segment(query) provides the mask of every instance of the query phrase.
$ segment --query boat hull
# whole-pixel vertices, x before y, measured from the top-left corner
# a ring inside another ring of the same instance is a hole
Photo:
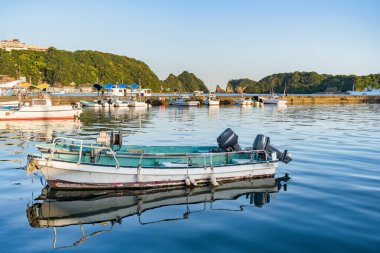
[[[52,160],[48,160],[45,158],[33,158],[37,166],[46,179],[50,187],[55,188],[78,189],[103,189],[126,188],[141,188],[164,187],[180,185],[185,185],[187,177],[199,184],[209,183],[213,180],[219,181],[231,181],[240,179],[255,178],[263,178],[273,176],[278,165],[277,161],[234,165],[202,168],[145,168],[123,167],[117,168],[113,166],[88,164],[79,164],[71,162]]]
[[[53,120],[68,119],[72,119],[78,116],[79,116],[82,111],[79,109],[66,109],[61,110],[48,110],[44,111],[22,110],[1,110],[0,113],[0,120]]]

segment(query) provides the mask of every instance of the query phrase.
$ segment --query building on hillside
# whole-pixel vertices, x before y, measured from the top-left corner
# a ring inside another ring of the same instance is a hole
[[[48,49],[49,48],[32,45],[29,45],[20,41],[19,39],[13,39],[11,40],[1,40],[0,43],[0,49],[3,49],[7,51],[18,50],[26,50],[43,51],[47,51]]]

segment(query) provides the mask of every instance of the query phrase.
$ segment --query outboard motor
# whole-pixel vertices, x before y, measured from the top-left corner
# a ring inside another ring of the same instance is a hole
[[[264,150],[271,154],[275,152],[277,156],[278,159],[283,162],[286,163],[290,162],[292,159],[290,155],[286,149],[284,152],[281,152],[270,144],[270,138],[265,136],[261,134],[260,134],[258,135],[257,135],[253,144],[253,150]]]
[[[218,136],[217,141],[218,145],[220,149],[227,152],[236,151],[240,151],[241,149],[240,145],[238,143],[238,135],[235,133],[229,128],[227,128],[223,133]]]

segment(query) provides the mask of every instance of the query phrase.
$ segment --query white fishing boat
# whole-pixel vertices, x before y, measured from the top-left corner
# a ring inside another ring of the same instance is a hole
[[[28,171],[32,172],[37,168],[44,176],[51,188],[79,188],[83,189],[110,188],[143,188],[182,185],[194,186],[201,183],[210,183],[218,186],[218,182],[249,178],[259,178],[273,176],[279,160],[286,163],[292,160],[287,151],[281,152],[270,145],[270,139],[262,135],[257,136],[252,147],[242,149],[238,143],[238,137],[229,127],[217,138],[218,146],[122,146],[122,134],[113,132],[110,136],[103,132],[99,135],[95,144],[84,145],[83,142],[66,144],[58,142],[66,138],[55,138],[52,143],[43,145],[36,145],[42,153],[29,155]]]
[[[220,104],[220,100],[216,99],[216,95],[213,93],[209,93],[208,98],[206,100],[205,99],[203,103],[206,105],[213,106],[218,106]]]
[[[72,119],[79,116],[82,111],[78,108],[76,106],[66,105],[53,106],[50,98],[45,96],[40,96],[39,98],[33,99],[31,105],[26,103],[18,108],[5,110],[0,110],[0,120],[43,120],[66,119]]]
[[[287,102],[288,101],[280,99],[277,95],[272,95],[268,98],[261,98],[264,104],[272,104],[280,106],[286,106]]]
[[[117,100],[113,101],[114,107],[129,107],[130,105],[130,101],[128,100],[115,99]]]
[[[196,100],[190,100],[188,97],[184,96],[180,96],[175,100],[170,102],[169,105],[180,106],[199,106],[200,104],[200,102]]]
[[[252,99],[248,98],[242,98],[235,100],[235,104],[238,105],[244,106],[249,105],[253,105],[253,103]]]

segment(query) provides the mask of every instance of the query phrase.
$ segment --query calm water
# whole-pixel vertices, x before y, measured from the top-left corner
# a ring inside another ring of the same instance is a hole
[[[380,245],[380,127],[380,105],[319,105],[315,106],[293,106],[283,109],[272,107],[173,108],[155,107],[148,111],[126,109],[112,110],[104,109],[86,110],[80,121],[28,122],[0,122],[0,243],[2,252],[49,252],[62,246],[61,252],[111,252],[115,251],[142,252],[228,252],[233,251],[250,252],[377,252]],[[214,189],[207,187],[192,192],[177,190],[148,194],[104,192],[96,197],[96,192],[84,199],[67,199],[59,192],[55,194],[63,199],[51,204],[49,212],[43,213],[48,216],[55,205],[60,205],[61,210],[68,209],[62,220],[52,221],[62,225],[75,224],[70,226],[56,227],[56,241],[53,228],[32,228],[40,226],[28,218],[33,217],[33,208],[44,201],[35,199],[40,196],[44,182],[39,175],[27,176],[24,168],[27,154],[36,151],[32,144],[60,135],[91,139],[101,130],[123,128],[125,135],[124,140],[131,144],[174,144],[183,145],[216,144],[216,138],[226,127],[231,127],[238,135],[242,146],[251,146],[256,134],[261,133],[271,137],[271,142],[281,149],[290,149],[295,160],[286,165],[280,163],[276,177],[289,173],[292,179],[280,187],[272,181],[260,181],[244,182],[247,186],[236,184]]]

